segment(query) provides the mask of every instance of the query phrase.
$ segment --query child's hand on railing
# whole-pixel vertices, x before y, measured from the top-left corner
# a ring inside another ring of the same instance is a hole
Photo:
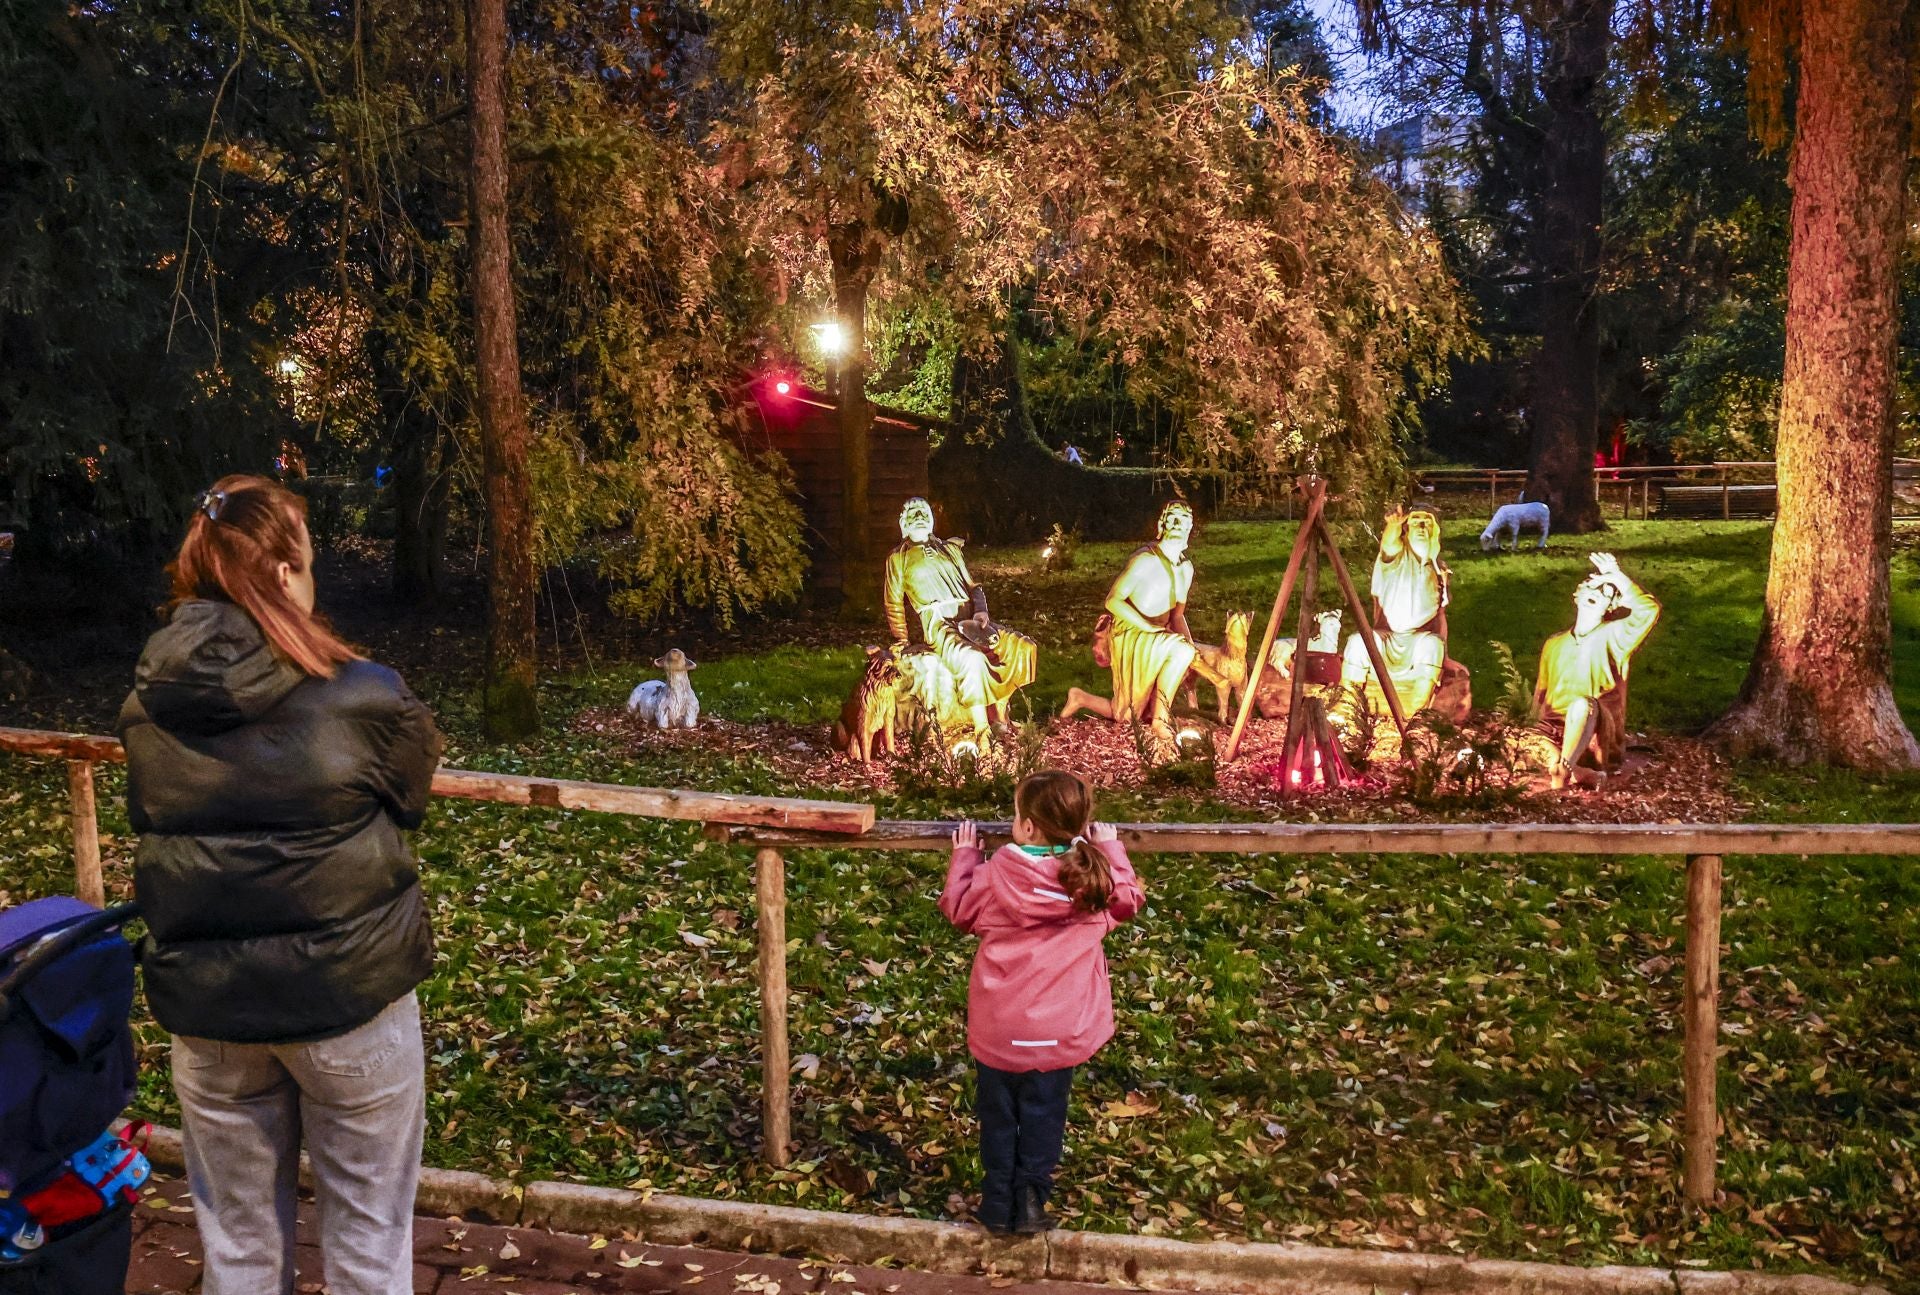
[[[1118,839],[1118,832],[1112,825],[1101,822],[1091,822],[1088,826],[1086,835],[1089,840],[1098,843],[1114,841]]]
[[[980,841],[977,825],[972,820],[964,820],[957,825],[954,833],[953,844],[955,849],[978,849]]]

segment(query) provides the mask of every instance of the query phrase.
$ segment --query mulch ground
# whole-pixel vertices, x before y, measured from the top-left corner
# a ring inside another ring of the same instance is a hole
[[[1278,821],[1438,821],[1461,817],[1497,821],[1681,823],[1738,821],[1750,807],[1734,792],[1728,764],[1713,748],[1693,738],[1639,735],[1630,742],[1628,763],[1602,790],[1551,791],[1542,776],[1500,768],[1489,773],[1482,787],[1444,785],[1418,796],[1410,794],[1408,769],[1399,762],[1378,763],[1340,788],[1286,796],[1281,787],[1280,757],[1285,721],[1253,720],[1235,761],[1206,770],[1198,764],[1156,773],[1143,765],[1131,730],[1092,717],[1048,722],[1042,731],[1040,764],[1073,770],[1100,788],[1176,791],[1217,801],[1230,810]],[[576,717],[575,730],[605,736],[635,753],[692,750],[761,761],[792,788],[881,794],[895,790],[904,755],[865,766],[832,750],[826,726],[703,719],[697,730],[660,731],[637,723],[621,708],[594,708]],[[1457,736],[1461,746],[1487,741],[1495,730],[1475,724]],[[1224,743],[1226,730],[1195,721],[1192,726]]]

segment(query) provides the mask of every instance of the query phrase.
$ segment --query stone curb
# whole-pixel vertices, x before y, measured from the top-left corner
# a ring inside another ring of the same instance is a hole
[[[843,1213],[544,1181],[522,1185],[474,1173],[422,1168],[416,1199],[417,1213],[580,1234],[630,1231],[648,1242],[772,1253],[800,1252],[846,1263],[872,1265],[887,1262],[931,1273],[972,1274],[990,1270],[1005,1277],[1237,1295],[1888,1295],[1881,1286],[1861,1286],[1817,1276],[1617,1266],[1583,1267],[1429,1254],[1266,1243],[1192,1242],[1149,1236],[1057,1230],[1041,1238],[999,1240],[974,1226],[920,1219]],[[180,1132],[155,1126],[147,1152],[156,1166],[179,1173],[185,1166]]]

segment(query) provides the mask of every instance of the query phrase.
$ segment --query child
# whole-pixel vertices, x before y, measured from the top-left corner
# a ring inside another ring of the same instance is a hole
[[[976,1218],[993,1233],[1042,1233],[1052,1226],[1045,1209],[1062,1150],[1071,1074],[1110,1038],[1115,1030],[1103,937],[1139,911],[1144,897],[1132,866],[1112,827],[1092,822],[1092,795],[1086,783],[1071,773],[1053,770],[1032,774],[1016,788],[1013,842],[985,859],[974,823],[959,824],[940,907],[956,928],[981,936],[969,986],[968,1042],[978,1067],[977,1112],[981,1127],[982,1201]]]

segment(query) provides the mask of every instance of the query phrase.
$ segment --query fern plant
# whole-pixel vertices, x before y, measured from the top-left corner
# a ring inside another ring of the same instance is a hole
[[[1533,688],[1519,669],[1511,648],[1502,641],[1490,641],[1489,645],[1496,660],[1500,681],[1500,692],[1494,708],[1496,712],[1505,722],[1514,727],[1529,728],[1539,722],[1542,713]]]

